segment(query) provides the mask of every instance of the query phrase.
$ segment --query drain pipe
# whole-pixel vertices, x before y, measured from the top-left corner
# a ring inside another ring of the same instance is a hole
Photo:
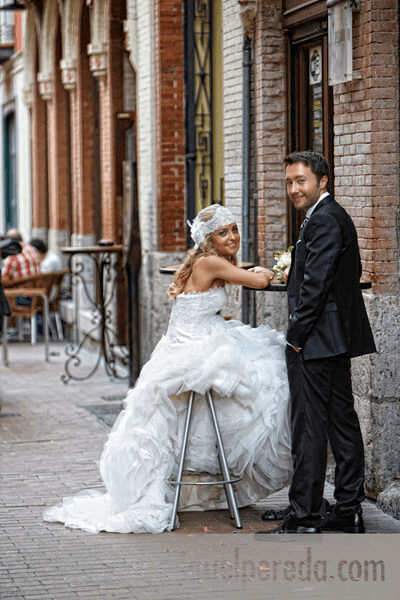
[[[249,262],[250,258],[250,252],[249,248],[250,244],[249,233],[250,226],[249,211],[250,189],[250,163],[251,141],[251,127],[250,123],[251,115],[251,68],[253,63],[251,57],[251,43],[249,38],[245,34],[243,48],[243,96],[242,105],[243,113],[242,136],[242,262]],[[242,322],[249,324],[250,302],[249,290],[242,289]]]

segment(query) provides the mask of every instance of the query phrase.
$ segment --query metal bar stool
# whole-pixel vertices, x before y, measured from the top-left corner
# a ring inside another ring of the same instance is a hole
[[[203,482],[187,482],[182,480],[185,459],[195,395],[194,391],[190,390],[185,424],[181,454],[179,464],[177,479],[169,482],[176,486],[170,529],[174,530],[176,522],[177,513],[181,487],[183,485],[224,485],[227,501],[231,516],[235,520],[237,528],[242,528],[234,490],[232,484],[240,480],[241,478],[232,479],[227,462],[215,409],[213,397],[211,391],[206,392],[206,396],[216,435],[216,439],[218,451],[218,455],[222,474],[222,480],[218,480]]]

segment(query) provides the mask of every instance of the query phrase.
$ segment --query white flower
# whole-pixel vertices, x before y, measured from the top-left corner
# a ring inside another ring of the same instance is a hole
[[[294,246],[289,246],[286,250],[278,252],[274,255],[275,260],[277,261],[275,266],[271,269],[276,273],[275,281],[281,282],[285,282],[284,274],[289,270],[291,263],[291,252]]]

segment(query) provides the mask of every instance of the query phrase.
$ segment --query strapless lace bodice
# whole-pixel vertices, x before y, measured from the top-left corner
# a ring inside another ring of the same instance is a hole
[[[170,343],[183,343],[209,334],[217,327],[222,324],[223,319],[218,313],[224,308],[227,303],[227,294],[224,287],[216,287],[204,292],[194,292],[187,294],[180,294],[173,303],[166,337]]]

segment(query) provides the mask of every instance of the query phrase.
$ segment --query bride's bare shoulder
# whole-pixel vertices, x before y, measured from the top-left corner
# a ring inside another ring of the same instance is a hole
[[[198,258],[194,265],[194,267],[206,268],[210,268],[214,266],[218,266],[222,264],[226,263],[226,259],[217,255],[213,254],[208,254],[210,255],[204,255]]]
[[[193,272],[194,276],[205,276],[209,277],[214,275],[212,274],[219,274],[224,267],[226,267],[227,261],[223,258],[214,254],[204,255],[197,259],[193,266]]]

